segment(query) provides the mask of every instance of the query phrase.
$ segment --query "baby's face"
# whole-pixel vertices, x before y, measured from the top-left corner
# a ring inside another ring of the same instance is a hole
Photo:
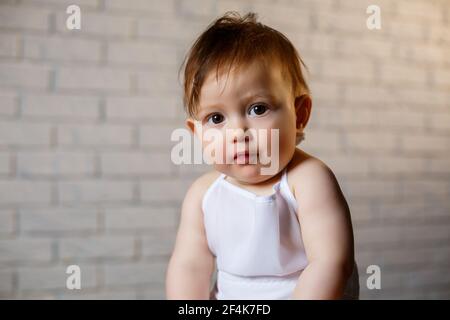
[[[201,125],[201,130],[196,131],[198,135],[202,133],[203,139],[210,133],[219,133],[220,138],[202,142],[203,150],[222,150],[221,155],[213,152],[215,159],[214,165],[216,170],[231,176],[243,183],[257,183],[268,179],[280,172],[290,161],[294,153],[296,145],[296,112],[289,82],[283,79],[279,67],[273,66],[267,68],[259,63],[254,63],[235,72],[231,70],[228,79],[226,73],[220,75],[217,82],[215,72],[211,72],[206,79],[201,89],[197,117],[197,125]],[[270,174],[263,173],[262,168],[274,167],[276,163],[276,170],[269,170]],[[267,155],[266,160],[262,161],[262,155]],[[271,163],[266,163],[269,158]]]

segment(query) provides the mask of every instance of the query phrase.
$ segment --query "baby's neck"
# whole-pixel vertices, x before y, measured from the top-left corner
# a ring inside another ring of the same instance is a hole
[[[280,181],[283,173],[283,169],[280,172],[266,180],[256,183],[249,183],[240,181],[230,176],[226,176],[225,179],[229,182],[237,186],[250,191],[260,191],[264,194],[264,191],[272,191],[272,187],[278,182]]]

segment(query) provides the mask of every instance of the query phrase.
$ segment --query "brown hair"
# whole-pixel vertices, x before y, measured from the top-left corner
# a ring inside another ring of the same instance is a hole
[[[229,11],[209,25],[195,42],[186,56],[180,69],[185,65],[184,76],[184,91],[183,104],[188,115],[194,118],[197,111],[201,87],[206,77],[212,69],[216,67],[216,79],[224,66],[228,66],[228,75],[233,65],[238,67],[248,64],[258,58],[269,65],[278,62],[281,67],[281,71],[284,76],[289,76],[292,84],[292,93],[296,96],[310,92],[303,76],[301,66],[306,67],[292,43],[281,33],[257,21],[257,15],[251,12],[241,17],[237,12]]]

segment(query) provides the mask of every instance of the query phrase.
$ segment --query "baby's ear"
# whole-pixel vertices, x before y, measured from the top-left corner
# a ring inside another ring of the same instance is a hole
[[[301,130],[305,128],[309,120],[309,119],[311,112],[312,106],[312,102],[310,97],[307,93],[302,95],[295,98],[295,104],[296,122],[296,126],[297,130]]]
[[[195,120],[190,117],[186,119],[185,122],[186,127],[190,130],[193,135],[195,136]]]

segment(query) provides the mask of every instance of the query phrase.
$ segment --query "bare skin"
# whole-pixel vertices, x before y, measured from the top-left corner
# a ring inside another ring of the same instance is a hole
[[[341,299],[346,283],[352,272],[354,260],[353,234],[349,208],[333,173],[322,161],[295,147],[295,135],[307,125],[311,111],[311,103],[309,99],[290,99],[290,91],[276,71],[252,66],[230,77],[228,86],[224,87],[222,79],[218,82],[209,77],[202,89],[200,116],[206,129],[210,126],[224,130],[228,128],[249,128],[280,129],[279,171],[271,176],[260,176],[260,165],[224,164],[214,165],[215,170],[203,175],[192,184],[187,193],[183,203],[180,222],[174,250],[169,263],[166,278],[166,294],[168,299],[209,299],[210,282],[214,270],[215,258],[208,248],[204,226],[201,204],[205,192],[221,173],[225,173],[229,182],[258,195],[267,195],[273,192],[272,186],[280,180],[283,168],[287,167],[289,186],[298,204],[297,216],[302,232],[303,241],[309,263],[300,276],[291,299]],[[254,90],[273,92],[276,106],[260,116],[247,111],[248,105],[240,102],[243,93],[256,91]],[[221,113],[223,121],[213,124],[207,116],[212,113]],[[187,126],[197,135],[192,119],[187,119]],[[232,137],[225,146],[241,141],[239,137]],[[202,110],[203,106],[216,105],[220,101],[222,106]]]

